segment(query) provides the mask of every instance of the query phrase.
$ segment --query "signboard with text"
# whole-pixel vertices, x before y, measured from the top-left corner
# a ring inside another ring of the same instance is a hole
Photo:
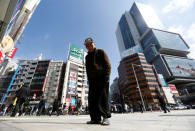
[[[167,85],[169,86],[172,93],[178,93],[178,92],[175,85],[171,84]]]
[[[165,80],[162,74],[158,74],[158,79],[162,87],[166,87],[167,85]]]
[[[14,47],[12,49],[7,56],[9,58],[13,58],[18,48]]]
[[[84,50],[83,49],[78,47],[74,45],[71,45],[70,49],[69,53],[70,51],[69,56],[69,60],[72,60],[78,62],[83,62],[84,58]]]

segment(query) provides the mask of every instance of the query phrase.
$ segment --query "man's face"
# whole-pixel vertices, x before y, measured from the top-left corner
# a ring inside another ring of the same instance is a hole
[[[93,51],[95,48],[95,44],[93,43],[86,43],[85,46],[88,51],[89,52],[93,52]]]

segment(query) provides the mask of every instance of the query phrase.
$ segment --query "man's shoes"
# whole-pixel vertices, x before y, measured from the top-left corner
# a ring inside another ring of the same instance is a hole
[[[101,121],[94,121],[90,120],[92,121],[87,121],[87,124],[101,124]]]
[[[109,118],[103,118],[103,120],[101,124],[104,125],[110,125],[110,123],[108,119]]]

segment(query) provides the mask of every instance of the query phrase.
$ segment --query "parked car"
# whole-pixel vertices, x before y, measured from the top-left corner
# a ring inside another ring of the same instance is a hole
[[[194,108],[195,110],[195,104],[194,104],[191,106],[193,110]]]
[[[187,107],[183,105],[177,105],[179,106],[175,106],[174,109],[175,110],[182,110],[187,109]]]

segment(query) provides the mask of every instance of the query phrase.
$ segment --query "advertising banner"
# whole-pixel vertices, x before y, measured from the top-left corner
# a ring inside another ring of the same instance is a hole
[[[74,82],[69,82],[68,86],[74,88],[76,87],[76,83]]]
[[[76,90],[75,88],[70,88],[69,86],[68,90],[68,94],[75,94]]]
[[[171,84],[169,84],[170,89],[172,93],[178,93],[178,92],[175,85]]]
[[[76,106],[76,99],[71,99],[71,104],[72,106]]]
[[[47,82],[47,78],[45,78],[42,90],[43,92],[45,89],[45,87]]]
[[[166,56],[164,56],[165,59],[171,72],[172,72],[173,76],[181,77],[185,77],[190,78],[188,77],[195,78],[195,63],[194,59],[185,58],[181,58]]]
[[[18,0],[18,2],[14,11],[12,15],[12,17],[8,26],[6,33],[7,35],[9,33],[12,27],[15,23],[18,18],[18,16],[19,16],[22,9],[23,9],[24,3],[27,1],[25,0]]]
[[[75,84],[77,80],[75,79],[77,78],[71,78],[70,76],[69,81],[70,82],[75,82]]]
[[[70,71],[70,77],[76,78],[77,77],[77,73],[72,71]]]
[[[13,58],[18,48],[15,47],[13,48],[12,49],[7,56],[7,58]]]
[[[163,90],[166,98],[167,98],[168,103],[173,104],[175,104],[175,102],[173,98],[173,95],[169,87],[162,87]]]
[[[4,58],[5,57],[3,52],[0,50],[0,64],[3,62]]]
[[[166,87],[167,85],[162,74],[158,74],[158,79],[160,83],[162,86],[162,87]]]
[[[65,98],[65,102],[71,102],[71,99],[69,98]]]
[[[71,45],[70,51],[68,52],[70,52],[69,55],[69,59],[72,60],[76,61],[81,62],[84,60],[84,50],[83,49],[78,47],[74,45]]]

